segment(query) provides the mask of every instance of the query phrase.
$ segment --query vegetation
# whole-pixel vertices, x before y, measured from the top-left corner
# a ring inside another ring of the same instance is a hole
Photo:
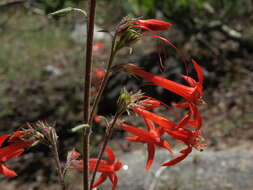
[[[83,62],[83,44],[77,44],[71,39],[70,34],[77,24],[81,23],[85,20],[77,14],[73,14],[66,17],[48,17],[48,13],[68,6],[85,7],[86,1],[67,0],[25,1],[13,1],[5,0],[0,2],[0,81],[1,85],[0,92],[0,134],[13,130],[28,122],[40,120],[47,120],[51,122],[56,122],[57,129],[64,138],[62,145],[74,146],[78,138],[69,131],[69,126],[77,126],[82,120],[82,66],[79,64]],[[204,85],[207,92],[205,96],[209,105],[203,110],[206,125],[212,126],[211,138],[207,143],[212,144],[212,139],[218,139],[224,137],[224,143],[234,143],[228,139],[245,138],[247,140],[251,138],[252,131],[250,127],[252,123],[251,104],[252,87],[251,83],[252,79],[250,75],[253,70],[252,64],[253,30],[251,23],[253,19],[252,14],[253,6],[251,0],[195,0],[191,1],[181,0],[176,1],[170,0],[113,0],[109,2],[99,0],[96,24],[107,30],[113,28],[121,17],[128,15],[137,18],[160,18],[172,22],[174,26],[169,32],[164,32],[165,36],[170,39],[188,55],[201,61],[206,79]],[[105,61],[106,49],[94,54],[97,64]],[[157,53],[156,43],[151,41],[148,53],[144,55],[139,55],[146,59],[149,52]],[[134,47],[134,51],[142,50],[146,42],[142,42]],[[95,128],[99,134],[95,139],[100,141],[103,128]],[[170,51],[167,59],[168,69],[172,67]],[[100,112],[105,113],[105,105],[100,105]],[[116,10],[113,16],[107,14],[108,10]],[[112,101],[112,95],[108,91],[107,100]],[[150,61],[150,68],[157,64]],[[138,62],[141,57],[132,57]],[[118,136],[123,137],[122,133],[118,131]],[[63,152],[67,150],[68,146],[64,146]],[[172,101],[178,101],[178,99],[172,97]],[[235,137],[237,132],[241,137]],[[105,46],[109,46],[105,40]],[[211,105],[217,105],[216,109]],[[42,165],[48,164],[42,161]],[[213,121],[214,117],[219,119]],[[44,155],[48,154],[46,149]]]

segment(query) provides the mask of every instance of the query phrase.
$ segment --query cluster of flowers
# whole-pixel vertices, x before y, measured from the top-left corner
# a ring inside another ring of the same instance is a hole
[[[203,104],[202,96],[203,82],[204,78],[202,70],[195,60],[191,60],[197,74],[198,81],[189,76],[183,75],[181,76],[188,84],[188,86],[180,84],[162,77],[154,75],[143,70],[136,65],[130,64],[124,66],[124,70],[128,73],[138,76],[150,82],[154,85],[159,86],[167,90],[180,96],[185,99],[184,103],[172,105],[175,107],[187,110],[187,114],[177,123],[156,114],[150,111],[152,109],[161,106],[161,101],[150,99],[144,100],[130,106],[130,109],[142,118],[146,124],[148,129],[144,130],[127,124],[123,124],[122,128],[135,136],[126,138],[130,141],[147,144],[148,154],[148,159],[146,165],[146,169],[150,168],[154,158],[156,146],[162,147],[170,152],[173,157],[174,154],[170,145],[162,136],[166,134],[182,144],[186,145],[186,148],[180,151],[180,155],[162,164],[162,166],[171,166],[181,161],[189,155],[194,147],[200,151],[205,145],[202,143],[203,139],[200,135],[201,133],[202,120],[197,107],[198,104]],[[140,28],[145,30],[151,32],[151,35],[144,35],[153,37],[163,41],[173,47],[178,52],[180,51],[170,42],[166,39],[156,34],[156,31],[163,30],[167,30],[172,24],[163,21],[152,19],[147,20],[137,20],[132,27],[135,28]]]
[[[122,164],[120,161],[116,161],[116,160],[115,156],[113,152],[110,148],[106,148],[105,151],[107,154],[107,160],[100,160],[100,162],[97,171],[101,173],[100,177],[97,180],[93,185],[94,188],[98,186],[102,183],[108,178],[109,178],[113,185],[112,186],[112,190],[115,190],[118,182],[118,178],[116,174],[116,172],[122,168]],[[67,165],[71,166],[81,171],[83,170],[83,161],[77,159],[80,157],[80,153],[77,152],[73,150],[68,153]],[[95,170],[96,164],[98,161],[98,159],[96,158],[90,158],[89,161],[89,171],[92,172]]]
[[[0,174],[6,177],[13,177],[17,176],[16,172],[12,170],[7,168],[4,164],[5,162],[10,160],[19,156],[24,152],[24,148],[28,147],[32,145],[32,141],[28,141],[24,140],[24,138],[26,139],[28,138],[24,136],[27,135],[23,132],[21,131],[17,131],[12,134],[10,134],[2,135],[0,138]]]
[[[147,144],[148,157],[146,165],[146,169],[150,168],[153,162],[155,154],[155,148],[160,147],[168,150],[173,158],[163,163],[162,166],[170,166],[178,163],[187,157],[191,153],[193,148],[200,150],[205,146],[201,134],[202,119],[197,107],[197,105],[205,103],[202,99],[202,93],[204,76],[202,70],[196,61],[192,60],[192,65],[194,66],[198,79],[197,81],[189,76],[181,75],[188,85],[184,85],[159,76],[154,75],[143,70],[135,65],[129,64],[121,66],[121,69],[130,74],[140,77],[154,85],[159,86],[182,97],[185,101],[179,104],[173,104],[174,107],[186,110],[186,114],[177,123],[169,119],[154,113],[152,109],[156,108],[162,105],[160,101],[149,97],[144,100],[142,94],[128,95],[127,102],[124,106],[129,110],[135,113],[143,119],[147,126],[146,130],[122,122],[121,128],[134,136],[126,138],[130,141]],[[4,135],[0,137],[0,174],[9,177],[13,177],[17,175],[14,171],[7,168],[4,164],[5,162],[21,155],[26,147],[33,145],[42,135],[45,144],[56,145],[57,136],[54,129],[40,122],[39,128],[32,130],[17,131],[12,134]],[[143,36],[150,36],[160,40],[172,46],[179,53],[178,49],[169,41],[161,36],[157,35],[157,31],[166,30],[171,27],[170,23],[154,19],[142,20],[139,19],[135,20],[125,20],[120,26],[116,32],[120,37],[114,49],[118,50],[135,42]],[[123,164],[119,161],[116,161],[115,155],[111,149],[107,147],[105,151],[107,154],[107,160],[100,160],[97,170],[101,175],[93,185],[93,187],[97,187],[108,178],[112,183],[112,190],[115,190],[118,182],[116,172],[120,170]],[[81,154],[73,150],[68,153],[66,168],[73,167],[79,170],[83,170],[83,162],[79,158]],[[185,145],[185,149],[180,150],[179,155],[175,155],[169,142],[162,136],[167,135],[174,139],[181,144]],[[105,75],[104,71],[95,68],[93,71],[95,73],[93,81],[95,90],[91,93],[96,97],[96,92],[100,85],[100,81]],[[89,171],[93,172],[99,159],[95,158],[89,158]],[[152,34],[143,34],[141,30],[150,32]],[[99,121],[98,115],[94,117],[95,120]]]
[[[150,98],[143,99],[141,94],[131,95],[128,99],[127,108],[141,117],[146,124],[147,130],[142,129],[123,123],[121,128],[134,136],[130,137],[127,137],[127,140],[140,143],[147,144],[148,157],[146,165],[146,169],[150,168],[154,159],[156,146],[167,149],[174,158],[163,163],[162,166],[170,166],[178,163],[187,157],[191,153],[193,148],[201,151],[204,146],[202,137],[200,136],[201,132],[202,120],[197,107],[198,104],[203,104],[202,96],[203,73],[196,61],[192,60],[192,63],[196,71],[198,77],[198,81],[189,76],[182,75],[182,78],[187,82],[189,86],[177,83],[159,76],[154,75],[143,70],[137,66],[132,64],[128,64],[120,67],[128,74],[138,76],[152,83],[180,96],[185,99],[185,102],[178,104],[173,104],[174,107],[187,110],[187,112],[181,120],[177,122],[174,122],[166,118],[152,112],[150,111],[162,105],[161,101]],[[119,27],[118,33],[122,35],[117,45],[118,49],[122,48],[125,44],[129,45],[136,41],[143,36],[149,36],[161,40],[174,48],[181,55],[180,51],[168,40],[156,34],[157,31],[162,30],[167,30],[171,25],[170,23],[153,19],[149,19],[147,20],[128,20]],[[120,161],[115,162],[115,156],[111,149],[107,148],[106,149],[108,160],[101,160],[97,171],[101,173],[101,175],[93,185],[93,187],[97,187],[106,180],[107,176],[112,183],[112,190],[115,190],[118,180],[115,172],[121,169],[122,165]],[[180,151],[178,156],[175,155],[169,142],[162,137],[165,133],[166,134],[187,147]],[[83,165],[82,160],[76,160],[81,155],[73,150],[68,154],[74,155],[70,165],[82,171]],[[98,159],[92,157],[89,161],[89,171],[94,171]],[[141,34],[133,29],[141,29],[152,33],[150,34]]]
[[[127,124],[123,124],[122,129],[136,136],[126,138],[130,141],[143,143],[147,144],[149,154],[146,168],[150,168],[154,158],[155,150],[155,146],[158,146],[168,150],[172,156],[175,156],[169,143],[160,136],[166,134],[181,143],[182,143],[188,147],[180,151],[180,155],[162,164],[162,166],[171,166],[183,160],[192,151],[192,147],[201,150],[204,145],[202,142],[201,131],[202,120],[196,105],[204,103],[202,99],[202,92],[203,74],[198,64],[193,60],[192,62],[197,72],[199,82],[188,76],[182,76],[190,86],[186,86],[150,73],[146,72],[134,65],[126,65],[124,69],[154,84],[183,97],[186,101],[180,104],[172,104],[178,108],[187,109],[187,114],[177,123],[156,114],[150,111],[152,109],[160,106],[162,104],[157,100],[147,99],[134,104],[129,108],[144,120],[149,130],[144,130]]]

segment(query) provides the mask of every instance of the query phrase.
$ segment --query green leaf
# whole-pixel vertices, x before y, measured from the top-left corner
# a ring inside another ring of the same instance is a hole
[[[90,127],[89,124],[83,124],[76,126],[71,129],[71,132],[76,132],[80,130],[85,128],[89,128]]]
[[[79,12],[85,15],[86,17],[87,15],[87,14],[84,10],[76,8],[68,7],[63,9],[62,9],[49,14],[50,16],[54,16],[62,14],[65,14],[76,11],[77,12]]]

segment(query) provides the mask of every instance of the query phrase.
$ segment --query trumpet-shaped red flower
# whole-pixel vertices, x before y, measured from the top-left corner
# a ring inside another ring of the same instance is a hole
[[[92,48],[94,52],[95,50],[95,52],[103,50],[105,48],[105,44],[102,42],[96,42],[93,46]]]
[[[196,106],[193,107],[195,108],[194,110],[190,110],[188,114],[181,119],[178,123],[172,122],[172,121],[168,119],[151,112],[141,108],[133,108],[133,111],[139,115],[143,117],[147,118],[153,122],[153,123],[158,124],[162,131],[165,132],[169,133],[171,131],[175,131],[186,126],[191,126],[195,127],[196,130],[200,130],[201,124],[201,118],[199,113],[196,108]],[[194,115],[195,119],[191,120],[190,119],[191,115]]]
[[[161,136],[164,132],[166,133],[174,139],[188,146],[187,147],[187,148],[181,151],[179,156],[169,161],[162,164],[162,166],[170,166],[175,164],[181,161],[187,157],[187,155],[191,153],[193,147],[197,149],[200,149],[205,146],[201,141],[200,132],[201,122],[201,118],[197,110],[196,106],[187,102],[185,103],[176,105],[176,106],[185,108],[189,108],[189,113],[184,117],[181,120],[178,124],[171,121],[170,120],[163,117],[141,108],[133,108],[133,111],[139,115],[145,118],[149,118],[152,122],[158,124],[159,126],[159,131]],[[191,125],[195,127],[193,130],[191,130],[184,127],[188,125]],[[193,115],[194,119],[190,121],[190,117]],[[136,141],[136,137],[132,137],[135,139]]]
[[[179,128],[184,126],[187,125],[191,126],[196,128],[196,130],[200,130],[200,129],[202,125],[202,119],[200,114],[195,104],[188,102],[183,102],[185,103],[178,104],[174,104],[175,107],[181,108],[185,108],[189,110],[187,115],[186,113],[185,117],[181,120],[181,124],[178,125]],[[193,118],[191,121],[190,118],[193,117]]]
[[[145,30],[156,31],[166,30],[170,28],[172,25],[171,23],[160,20],[154,19],[148,19],[144,20],[138,19],[140,20],[135,20],[134,23],[135,25],[132,27],[137,27],[145,29]]]
[[[97,92],[100,86],[102,80],[105,74],[105,71],[99,68],[92,68],[92,76],[91,83],[93,88],[91,92],[92,95],[95,96],[97,95]]]
[[[143,108],[148,110],[156,108],[160,106],[161,104],[161,102],[157,100],[153,99],[144,99],[146,100],[142,100],[138,102],[138,107],[143,107]]]
[[[192,151],[192,147],[187,147],[187,148],[180,151],[180,155],[177,157],[169,161],[162,164],[162,166],[171,166],[176,164],[180,162],[186,158],[191,152]]]
[[[16,172],[7,168],[3,163],[9,160],[10,160],[19,156],[24,152],[24,148],[30,146],[31,144],[31,142],[26,142],[19,139],[19,137],[24,133],[20,131],[16,131],[13,135],[4,135],[0,137],[0,174],[7,177],[13,177],[17,176]],[[3,147],[3,143],[6,141],[9,143],[12,143],[7,146]],[[9,140],[6,139],[10,138],[9,139]]]
[[[187,148],[180,151],[180,155],[177,157],[162,164],[162,166],[170,166],[176,164],[184,159],[191,153],[193,147],[194,148],[195,148],[201,151],[202,151],[202,148],[206,145],[202,143],[202,136],[201,138],[198,131],[192,131],[187,129],[181,128],[180,129],[173,131],[169,131],[168,134],[177,140],[182,142],[183,144],[187,145]]]
[[[119,161],[115,162],[115,156],[111,149],[107,148],[105,150],[106,154],[107,152],[108,159],[107,161],[103,160],[102,159],[98,167],[98,172],[102,173],[95,183],[94,182],[93,187],[97,187],[98,186],[106,180],[106,178],[109,178],[112,183],[112,189],[110,190],[115,190],[118,182],[118,178],[116,174],[116,172],[120,170],[122,167],[122,163]],[[89,159],[89,171],[94,171],[95,169],[96,164],[98,160],[99,159],[94,158],[90,158],[92,159]],[[73,160],[71,164],[71,165],[80,170],[84,169],[83,168],[83,161]]]
[[[161,86],[162,87],[170,91],[179,95],[184,98],[188,101],[195,104],[201,104],[203,103],[202,96],[202,92],[203,74],[198,64],[194,61],[192,61],[198,76],[199,82],[197,82],[193,79],[192,78],[187,76],[183,76],[184,79],[188,82],[190,86],[186,86],[170,80],[164,78],[159,76],[157,76],[147,72],[132,64],[127,65],[126,68],[129,72],[133,73],[151,82],[155,85]]]
[[[172,154],[173,154],[172,149],[168,142],[165,140],[160,138],[162,137],[163,131],[162,132],[161,128],[157,128],[155,127],[153,122],[149,119],[144,117],[144,120],[147,125],[148,129],[148,131],[131,126],[127,124],[123,124],[122,127],[124,130],[136,136],[131,137],[127,137],[127,140],[135,142],[138,142],[147,144],[148,152],[148,157],[146,165],[146,169],[149,169],[151,166],[154,159],[155,153],[155,146],[158,146],[166,149]]]
[[[148,19],[146,20],[136,20],[135,19],[133,27],[132,25],[131,28],[137,28],[145,30],[151,33],[152,34],[143,34],[143,36],[156,38],[156,39],[160,40],[165,43],[172,47],[183,59],[185,59],[183,53],[171,42],[167,39],[159,35],[157,35],[156,31],[166,30],[170,28],[172,25],[171,23],[155,19]]]
[[[177,124],[171,121],[170,120],[156,114],[144,109],[140,108],[136,107],[138,108],[133,108],[132,110],[139,115],[145,118],[147,118],[153,122],[154,123],[158,124],[160,126],[164,127],[168,129],[171,129],[176,128]]]

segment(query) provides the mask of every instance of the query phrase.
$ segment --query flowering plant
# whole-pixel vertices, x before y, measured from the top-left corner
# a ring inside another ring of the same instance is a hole
[[[131,64],[119,65],[115,64],[114,60],[120,50],[126,47],[130,47],[138,41],[146,37],[151,37],[157,39],[170,46],[181,56],[184,62],[186,61],[185,57],[174,44],[167,39],[159,35],[159,31],[171,29],[172,24],[165,21],[154,19],[136,19],[124,18],[112,33],[112,37],[111,52],[105,70],[92,67],[93,35],[96,0],[91,0],[89,11],[86,50],[84,94],[84,120],[82,124],[71,129],[74,132],[82,130],[83,136],[83,147],[81,153],[74,150],[69,151],[65,164],[61,164],[58,152],[58,136],[54,128],[46,122],[40,122],[29,124],[25,127],[11,134],[2,135],[0,138],[0,174],[7,177],[15,177],[17,174],[5,166],[6,162],[21,155],[27,147],[34,146],[38,143],[42,143],[49,147],[53,155],[58,173],[59,180],[62,190],[67,189],[65,179],[68,169],[74,168],[82,172],[83,178],[83,188],[86,190],[91,190],[101,184],[108,178],[112,184],[112,190],[116,190],[118,181],[117,172],[121,169],[123,164],[121,161],[117,161],[114,153],[108,146],[108,142],[112,135],[117,123],[122,130],[134,136],[127,137],[126,140],[136,143],[141,143],[147,145],[148,158],[146,164],[146,169],[150,168],[155,158],[155,150],[159,147],[165,149],[171,155],[161,166],[167,167],[178,163],[184,159],[191,153],[193,148],[201,151],[205,145],[201,136],[202,120],[200,113],[197,106],[204,103],[202,96],[204,77],[201,68],[197,62],[193,60],[191,62],[194,67],[197,74],[198,81],[187,75],[182,75],[182,77],[187,83],[187,85],[181,84],[154,74],[147,72],[136,65]],[[163,106],[162,102],[155,98],[146,96],[142,93],[138,92],[128,92],[125,88],[119,96],[118,103],[118,107],[112,121],[108,121],[104,118],[106,122],[107,126],[104,139],[101,143],[101,148],[97,158],[89,158],[90,135],[93,127],[93,121],[97,122],[101,122],[101,118],[96,113],[96,108],[99,102],[110,77],[116,72],[125,72],[150,82],[154,85],[161,87],[183,98],[183,102],[179,104],[173,104],[174,108],[186,110],[186,114],[177,121],[160,115],[152,111],[156,108]],[[146,130],[123,122],[118,122],[125,112],[131,114],[135,114],[143,120],[146,126]],[[185,146],[177,156],[174,152],[171,143],[167,140],[166,136]],[[75,11],[87,15],[83,10],[72,8],[67,8],[51,14],[54,15]],[[96,181],[96,172],[102,173]],[[102,158],[105,151],[107,154],[107,160]],[[91,101],[91,95],[95,96],[94,102]],[[93,77],[90,73],[94,73]]]

